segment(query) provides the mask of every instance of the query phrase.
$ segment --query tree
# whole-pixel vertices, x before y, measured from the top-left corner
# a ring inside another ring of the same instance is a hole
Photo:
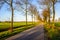
[[[13,19],[14,13],[13,4],[13,0],[10,0],[10,5],[12,14],[11,19],[11,27],[10,28],[12,33],[13,29]]]
[[[27,4],[28,0],[25,1],[26,8],[25,12],[26,10],[26,27],[27,25],[27,6],[28,2]]]
[[[57,0],[50,0],[52,1],[53,13],[53,21],[52,19],[53,23],[53,27],[54,26],[55,14],[55,6],[54,6]]]
[[[42,13],[44,21],[45,22],[47,23],[47,21],[49,17],[50,13],[49,15],[49,10],[48,9],[44,9]]]
[[[29,10],[32,14],[33,17],[33,15],[37,17],[36,18],[40,21],[42,21],[41,17],[40,17],[39,13],[36,8],[36,6],[31,4],[29,8]]]
[[[60,0],[51,0],[52,4],[53,12],[53,17],[52,22],[53,20],[53,26],[54,26],[55,14],[55,4],[58,2],[60,2]]]
[[[4,0],[4,2],[5,2],[9,5],[11,9],[11,14],[12,12],[11,17],[11,21],[10,32],[13,32],[13,20],[14,16],[13,18],[14,14],[13,4],[13,0]]]
[[[29,4],[28,0],[18,0],[17,4],[18,2],[18,6],[19,4],[23,10],[24,9],[24,10],[26,17],[26,27],[27,25],[27,20],[28,12],[27,14],[28,10],[28,2]],[[24,7],[24,6],[25,6],[26,7]]]
[[[8,4],[11,8],[12,13],[11,18],[11,25],[10,30],[12,33],[13,29],[13,13],[14,15],[13,11],[14,13],[13,8],[13,0],[0,0],[1,3],[0,4],[1,4],[0,7],[0,9],[2,4],[3,6],[4,3]]]
[[[31,17],[32,15],[32,23],[33,25],[34,13],[34,7],[31,3],[30,5],[29,9],[30,13]]]
[[[43,1],[39,0],[39,2],[38,0],[39,4],[43,6],[43,9],[47,9],[48,11],[49,16],[48,17],[48,21],[50,25],[50,19],[51,13],[50,15],[51,10],[50,12],[51,9],[50,9],[52,5],[51,0],[41,0]]]

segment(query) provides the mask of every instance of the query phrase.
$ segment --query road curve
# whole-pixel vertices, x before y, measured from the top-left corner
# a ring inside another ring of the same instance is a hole
[[[43,25],[40,25],[36,26],[32,28],[22,32],[18,34],[16,34],[16,35],[6,39],[7,40],[44,40],[44,29]]]

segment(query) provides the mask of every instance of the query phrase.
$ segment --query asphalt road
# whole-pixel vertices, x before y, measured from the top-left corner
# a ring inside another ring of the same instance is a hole
[[[32,28],[22,32],[18,34],[16,34],[16,35],[6,39],[7,40],[44,40],[44,29],[43,25],[39,25],[37,26]]]

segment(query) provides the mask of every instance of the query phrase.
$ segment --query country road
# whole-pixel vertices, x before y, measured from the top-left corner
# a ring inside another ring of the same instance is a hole
[[[22,32],[18,34],[16,34],[16,35],[6,39],[7,40],[44,40],[44,29],[43,25],[40,25],[36,26],[32,28]]]

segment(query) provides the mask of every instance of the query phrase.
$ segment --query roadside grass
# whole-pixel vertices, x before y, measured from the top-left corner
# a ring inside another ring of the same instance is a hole
[[[45,32],[45,36],[47,39],[48,40],[60,40],[60,23],[58,22],[59,23],[55,23],[55,27],[54,28],[51,24],[50,26],[48,25],[44,25],[45,27],[44,26]]]
[[[11,34],[9,31],[5,31],[0,33],[0,40],[3,40],[9,37],[21,32],[30,28],[34,27],[34,25],[32,25],[28,26],[26,28],[26,26],[14,29],[13,28],[13,32]]]
[[[28,22],[28,25],[26,27],[26,22],[14,22],[14,27],[18,27],[17,28],[13,28],[13,32],[11,33],[10,34],[9,30],[0,32],[0,40],[4,40],[9,37],[21,32],[28,29],[33,27],[37,25],[39,23],[32,24],[32,22]],[[5,23],[7,22],[3,23],[5,22],[1,23],[0,24],[0,30],[7,29],[5,28],[9,28],[10,24],[11,23]],[[1,27],[1,25],[2,25],[2,26]],[[24,26],[23,27],[23,25],[24,25]]]
[[[56,27],[60,27],[60,22],[56,22],[55,25]]]

